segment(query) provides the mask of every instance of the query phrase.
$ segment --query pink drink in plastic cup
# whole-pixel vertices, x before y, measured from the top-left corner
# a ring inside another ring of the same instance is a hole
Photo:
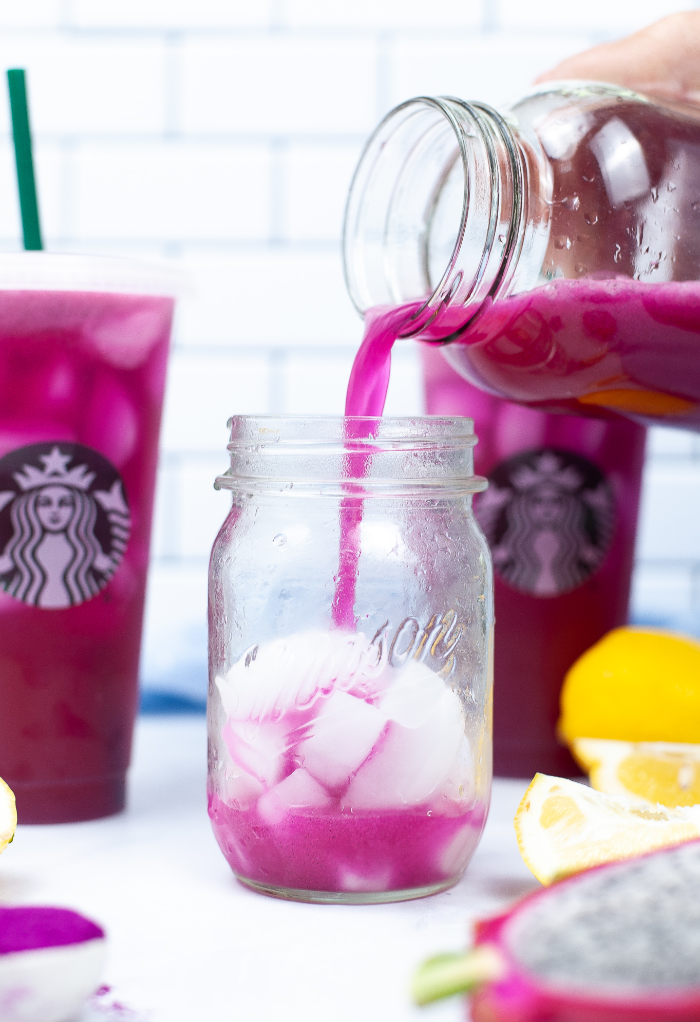
[[[20,822],[67,822],[101,817],[121,811],[125,803],[125,780],[138,697],[138,667],[162,401],[173,307],[173,280],[159,268],[119,260],[33,254],[0,258],[0,690],[0,774],[16,793]]]

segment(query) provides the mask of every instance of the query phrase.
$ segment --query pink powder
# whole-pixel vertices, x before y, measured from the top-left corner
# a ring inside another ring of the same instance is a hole
[[[91,940],[104,938],[104,932],[98,925],[76,912],[67,909],[36,906],[0,907],[0,955],[52,947],[83,943]]]

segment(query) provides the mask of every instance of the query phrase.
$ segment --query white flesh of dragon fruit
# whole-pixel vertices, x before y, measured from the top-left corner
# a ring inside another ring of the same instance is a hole
[[[513,916],[504,933],[507,947],[528,970],[548,981],[581,991],[623,995],[636,991],[659,992],[700,987],[700,842],[694,841],[669,850],[592,871],[553,887],[546,897],[536,898]]]

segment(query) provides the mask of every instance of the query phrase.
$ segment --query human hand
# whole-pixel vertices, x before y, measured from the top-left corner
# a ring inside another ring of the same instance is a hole
[[[700,11],[690,11],[670,15],[626,38],[615,42],[601,45],[565,60],[551,70],[539,76],[537,82],[565,79],[581,79],[605,81],[671,99],[700,104]]]

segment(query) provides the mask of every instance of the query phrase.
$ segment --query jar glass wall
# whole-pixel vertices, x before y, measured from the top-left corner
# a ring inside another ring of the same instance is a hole
[[[310,901],[388,901],[420,896],[444,889],[459,879],[481,835],[490,795],[493,619],[491,562],[486,542],[473,517],[470,497],[486,483],[473,475],[473,427],[469,418],[381,419],[237,417],[231,420],[231,469],[216,482],[232,491],[232,508],[213,547],[210,574],[209,812],[219,845],[239,879],[264,893]]]

